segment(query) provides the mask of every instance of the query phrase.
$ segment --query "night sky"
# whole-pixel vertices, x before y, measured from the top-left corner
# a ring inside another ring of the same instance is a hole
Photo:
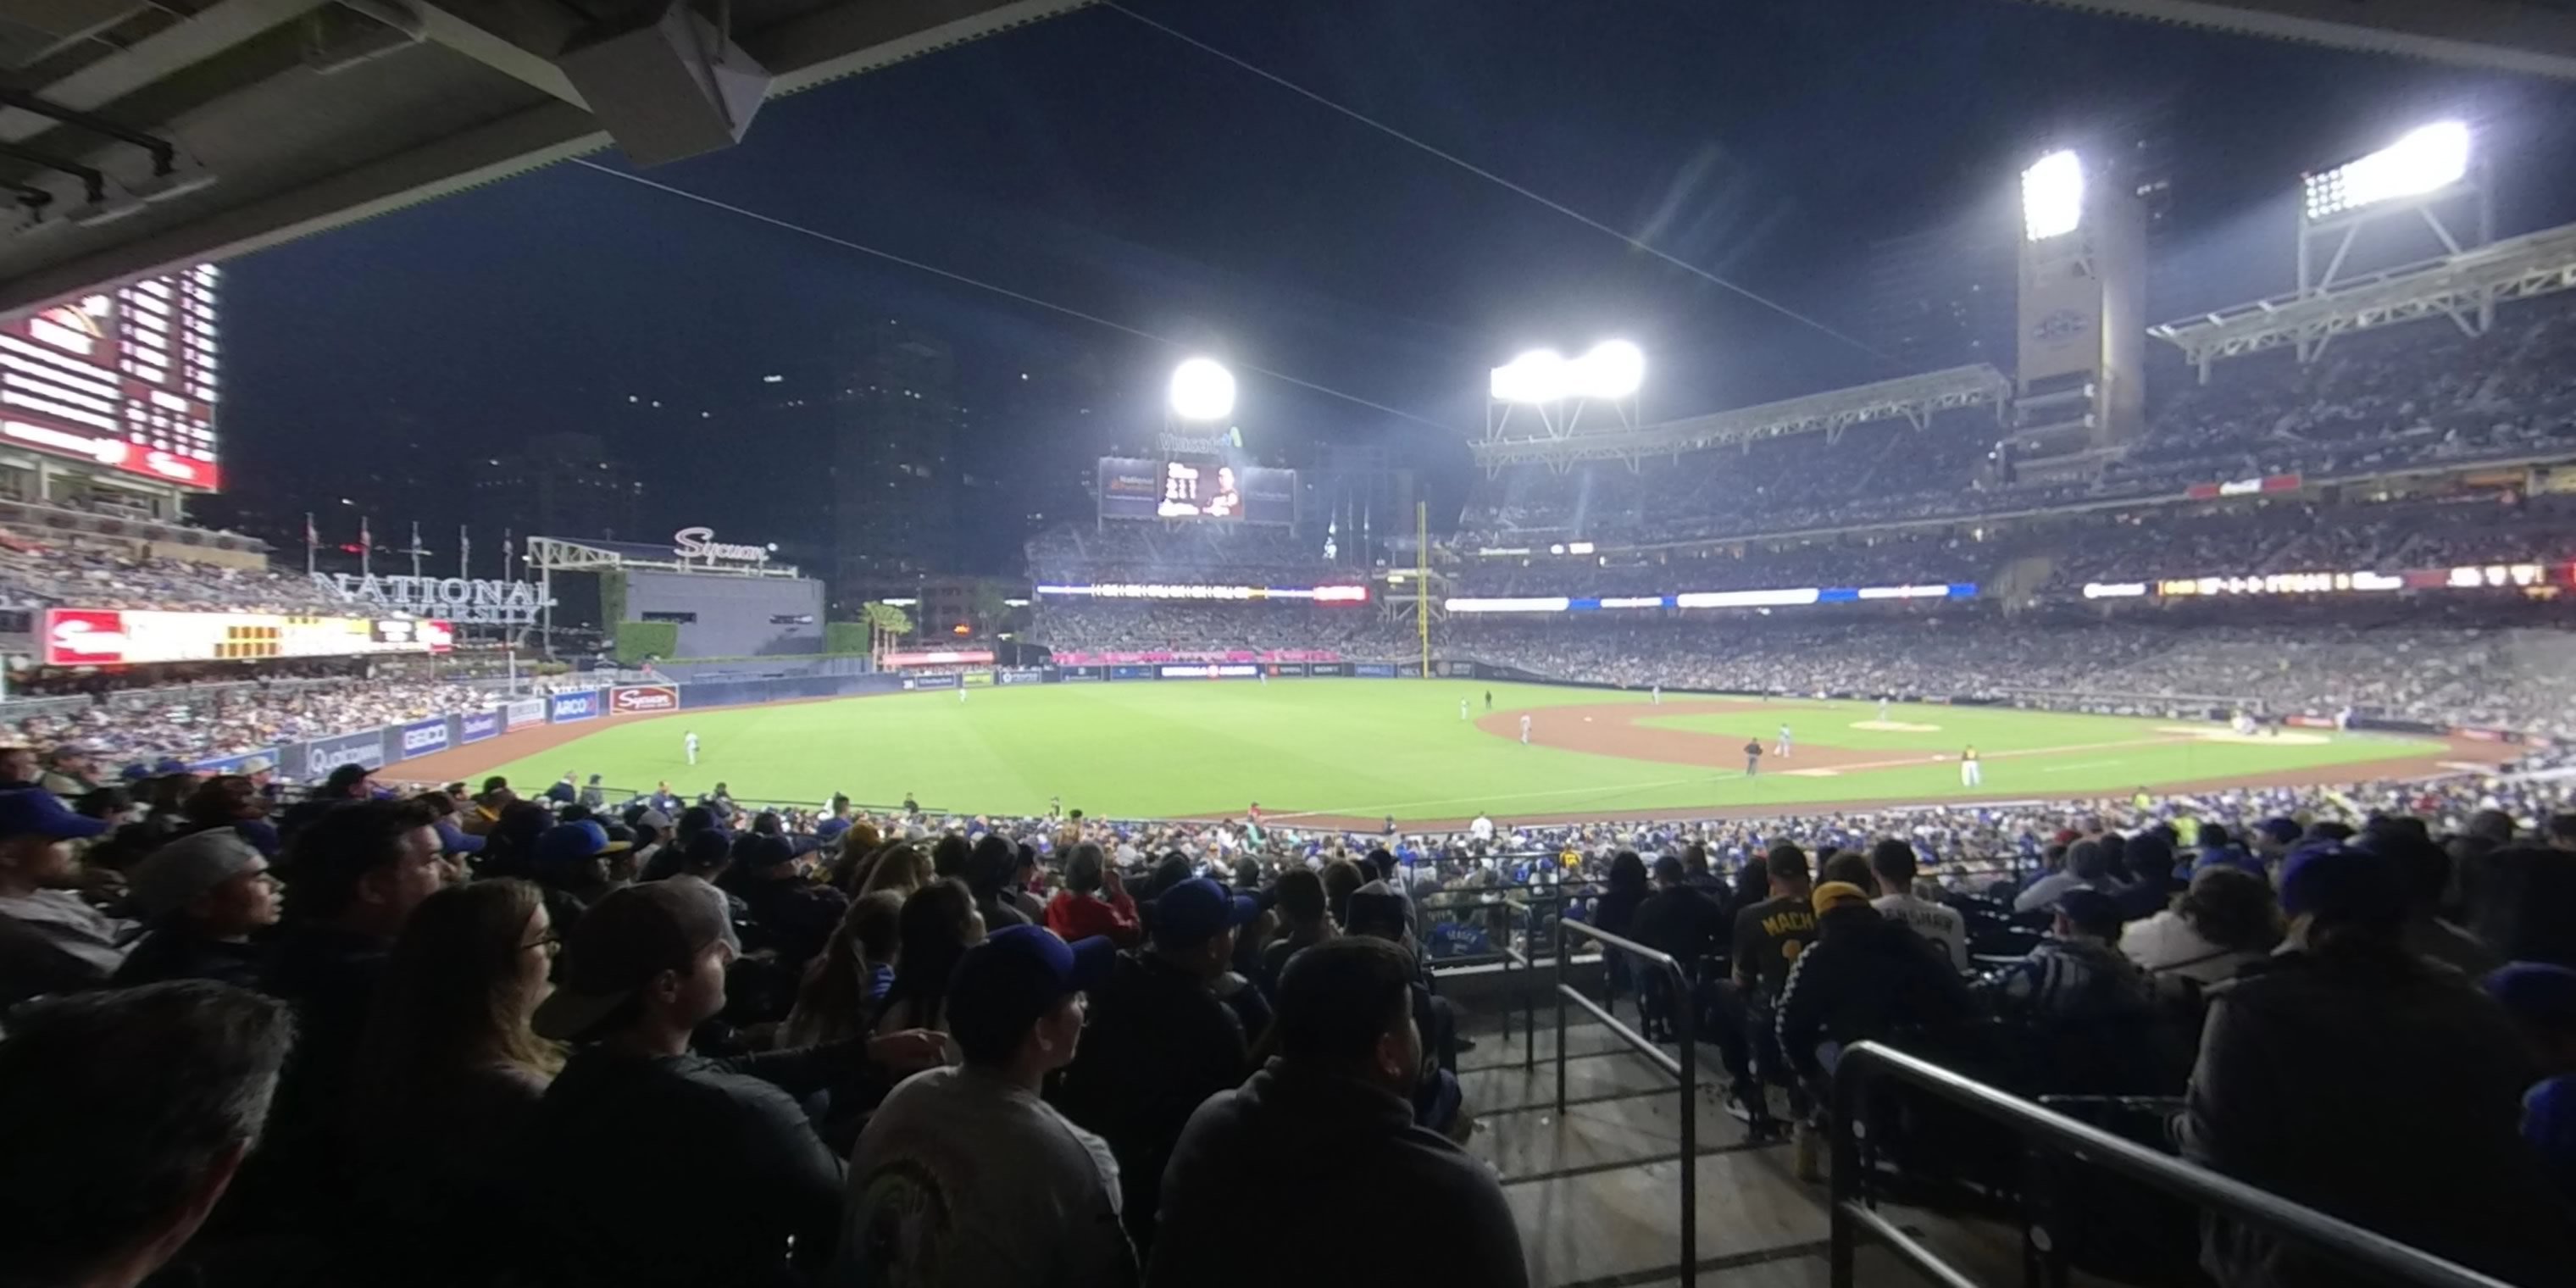
[[[2011,193],[2019,169],[2045,149],[2149,131],[2170,143],[2174,188],[2157,318],[2287,290],[2296,179],[2440,115],[2469,118],[2501,170],[2499,231],[2507,235],[2576,218],[2576,168],[2540,160],[2576,155],[2576,86],[2105,19],[1998,0],[1134,0],[1134,8],[1810,315],[1855,330],[1865,247]],[[1249,437],[1270,452],[1313,440],[1386,443],[1464,486],[1464,439],[1481,427],[1485,370],[1521,348],[1627,335],[1649,353],[1648,417],[1690,414],[1905,373],[1106,9],[1092,9],[767,104],[740,147],[648,172],[654,179],[984,279],[1409,412],[1445,430],[1249,376],[1237,414]],[[893,317],[953,342],[983,459],[1008,459],[1030,427],[986,411],[1021,370],[1091,361],[1124,393],[1089,421],[1102,441],[1151,431],[1174,350],[961,287],[574,166],[560,166],[233,262],[226,279],[228,497],[203,510],[287,518],[348,496],[373,513],[380,538],[411,518],[452,534],[465,462],[552,430],[601,434],[650,484],[646,532],[705,522],[744,540],[810,538],[823,521],[779,510],[751,471],[708,472],[716,459],[757,461],[762,444],[725,414],[758,398],[761,374],[829,359],[836,330]],[[630,393],[665,399],[661,415],[625,402]]]

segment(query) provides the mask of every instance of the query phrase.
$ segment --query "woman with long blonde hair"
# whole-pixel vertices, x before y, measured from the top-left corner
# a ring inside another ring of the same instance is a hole
[[[375,995],[348,1093],[352,1142],[375,1214],[395,1238],[409,1232],[418,1252],[461,1272],[508,1256],[522,1170],[517,1166],[528,1122],[567,1053],[534,1033],[529,1019],[546,994],[557,941],[540,888],[525,881],[503,878],[443,889],[422,902],[405,924]],[[457,1237],[466,1228],[489,1233],[492,1242]]]
[[[859,897],[882,891],[890,891],[907,900],[912,894],[930,884],[933,879],[932,863],[919,845],[909,841],[893,843],[876,859],[859,893]]]

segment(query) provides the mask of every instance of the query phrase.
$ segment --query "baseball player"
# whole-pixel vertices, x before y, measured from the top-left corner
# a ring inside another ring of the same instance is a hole
[[[1877,702],[1877,719],[1879,723],[1887,723],[1889,719],[1890,699],[1883,695]]]
[[[1790,757],[1792,751],[1793,741],[1791,727],[1785,723],[1779,726],[1776,750],[1776,754],[1784,758]]]
[[[959,703],[962,705],[967,701],[967,692],[964,686],[962,674],[959,679],[959,685],[957,690]]]
[[[1982,781],[1981,766],[1976,748],[1971,744],[1965,748],[1962,755],[1960,772],[1962,786],[1971,788],[1981,786]]]
[[[1459,718],[1462,722],[1470,719],[1470,704],[1468,700],[1462,698],[1459,703]]]
[[[1660,685],[1656,684],[1650,689],[1650,705],[1660,705],[1661,698]]]
[[[684,735],[684,745],[687,765],[694,766],[698,764],[700,744],[698,736],[692,731],[686,731]]]
[[[1746,759],[1745,776],[1749,778],[1758,776],[1758,764],[1764,750],[1757,737],[1748,740],[1744,747]]]
[[[1520,742],[1525,746],[1529,744],[1532,724],[1532,719],[1530,715],[1522,714],[1519,719]]]

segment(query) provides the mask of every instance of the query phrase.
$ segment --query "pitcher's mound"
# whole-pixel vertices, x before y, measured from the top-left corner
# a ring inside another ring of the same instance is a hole
[[[1891,732],[1937,732],[1942,727],[1937,725],[1895,721],[1866,720],[1852,723],[1850,727],[1863,730]]]
[[[2278,732],[2242,734],[2220,726],[2176,726],[2159,726],[2158,732],[2191,736],[2203,741],[2222,744],[2260,746],[2312,746],[2325,744],[2329,739],[2319,734],[2285,730]]]

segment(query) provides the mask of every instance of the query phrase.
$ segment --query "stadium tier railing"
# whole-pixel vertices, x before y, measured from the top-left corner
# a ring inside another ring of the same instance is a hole
[[[1941,1288],[1985,1288],[1956,1264],[1880,1212],[1865,1189],[1866,1107],[1872,1086],[1889,1081],[1932,1096],[2006,1129],[2027,1149],[2084,1164],[2321,1252],[2363,1282],[2412,1288],[2511,1288],[2499,1280],[2218,1173],[2150,1149],[1927,1061],[1875,1042],[1859,1042],[1841,1052],[1833,1067],[1829,1265],[1831,1288],[1856,1288],[1858,1243],[1864,1234],[1886,1245],[1895,1256]],[[2062,1240],[2051,1236],[2043,1194],[2042,1213],[2027,1234],[2026,1279],[2064,1286],[2069,1276]]]
[[[1696,1176],[1698,1162],[1696,1064],[1693,1025],[1695,1007],[1687,970],[1671,955],[1581,922],[1559,917],[1555,937],[1555,1104],[1560,1120],[1568,1109],[1568,1003],[1580,1006],[1634,1052],[1679,1080],[1679,1206],[1680,1258],[1678,1282],[1685,1288],[1694,1284],[1697,1265]],[[1565,981],[1569,933],[1596,941],[1607,952],[1616,951],[1662,972],[1671,990],[1669,1007],[1678,1053],[1669,1053]]]

